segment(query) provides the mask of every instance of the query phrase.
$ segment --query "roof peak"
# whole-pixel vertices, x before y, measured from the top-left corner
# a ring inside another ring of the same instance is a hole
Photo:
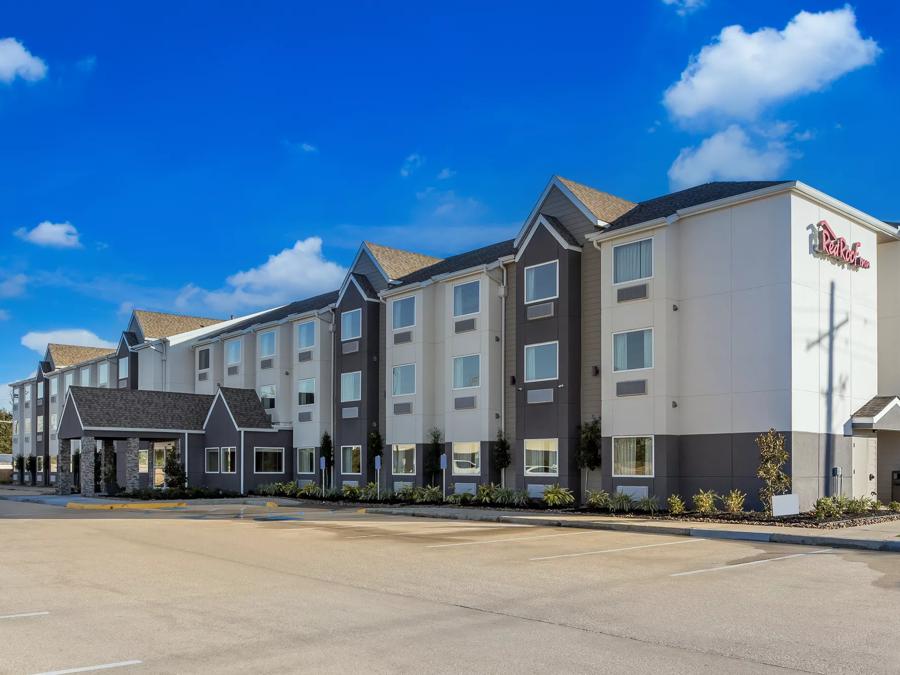
[[[390,279],[395,280],[428,266],[438,263],[441,259],[433,256],[391,247],[364,240],[363,244],[386,276]]]

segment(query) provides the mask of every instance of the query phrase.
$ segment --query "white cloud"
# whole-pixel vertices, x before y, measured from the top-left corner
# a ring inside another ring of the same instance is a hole
[[[418,153],[412,153],[407,156],[400,168],[400,176],[407,177],[410,175],[424,164],[425,158]]]
[[[70,222],[58,223],[52,223],[45,220],[30,230],[23,227],[15,231],[15,235],[21,239],[40,246],[60,248],[81,248],[78,230]]]
[[[29,279],[23,274],[16,274],[0,279],[0,296],[5,298],[16,297],[24,293],[26,284]]]
[[[704,140],[699,146],[683,149],[669,169],[668,174],[672,189],[676,190],[716,180],[735,180],[778,179],[790,160],[790,153],[782,141],[775,139],[768,139],[755,147],[747,133],[737,125],[732,125]]]
[[[685,16],[694,12],[705,6],[707,0],[662,0],[663,4],[674,7],[676,12],[680,16]]]
[[[456,171],[449,168],[450,167],[445,167],[436,176],[437,180],[446,180],[451,178],[456,175]]]
[[[77,328],[61,329],[43,332],[27,332],[21,339],[22,345],[42,355],[45,351],[48,343],[54,343],[84,346],[114,348],[115,343],[104,340],[90,330]]]
[[[33,55],[17,40],[13,38],[0,39],[0,82],[10,83],[17,77],[29,81],[37,81],[42,79],[46,76],[47,68],[46,63],[41,59]]]
[[[10,317],[9,313],[6,310],[0,309],[0,320],[8,320]]]
[[[282,145],[290,152],[298,154],[303,154],[318,153],[318,147],[308,142],[298,142],[285,139],[282,141]]]
[[[322,253],[322,240],[318,236],[296,241],[293,247],[271,256],[260,266],[228,276],[226,288],[209,291],[190,284],[181,290],[176,300],[176,307],[193,311],[202,306],[207,311],[226,313],[247,309],[275,306],[316,294],[338,289],[346,273],[346,269],[336,263],[326,260]]]
[[[882,50],[873,39],[862,37],[857,27],[854,10],[848,5],[841,9],[816,13],[802,11],[792,18],[784,29],[763,28],[748,34],[740,24],[725,27],[714,42],[704,47],[690,62],[678,81],[664,93],[664,103],[673,117],[683,122],[698,121],[708,117],[715,118],[753,120],[770,105],[793,97],[821,90],[845,74],[874,62]]]

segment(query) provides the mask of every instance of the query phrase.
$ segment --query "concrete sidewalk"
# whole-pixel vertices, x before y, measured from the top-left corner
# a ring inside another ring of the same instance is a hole
[[[693,523],[689,521],[673,521],[636,517],[630,518],[596,515],[550,513],[534,513],[475,507],[417,506],[413,507],[371,507],[366,509],[367,513],[376,514],[490,522],[649,533],[723,539],[862,549],[900,553],[900,519],[877,524],[838,529],[825,529],[717,523]]]

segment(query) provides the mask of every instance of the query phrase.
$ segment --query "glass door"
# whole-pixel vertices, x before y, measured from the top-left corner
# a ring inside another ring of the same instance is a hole
[[[154,488],[159,488],[165,486],[165,464],[167,452],[175,450],[175,444],[171,441],[166,442],[154,442],[151,446],[152,450],[153,464],[152,484]]]

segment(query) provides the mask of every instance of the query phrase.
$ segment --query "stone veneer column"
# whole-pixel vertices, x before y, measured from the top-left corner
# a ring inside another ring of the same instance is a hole
[[[70,495],[73,483],[73,476],[71,470],[71,440],[67,439],[60,439],[58,443],[59,444],[57,468],[57,477],[56,482],[57,494],[62,495]]]
[[[96,441],[95,437],[83,436],[81,442],[80,476],[81,478],[81,494],[85,496],[95,496],[94,470],[96,445]]]
[[[138,438],[128,438],[125,442],[125,491],[132,492],[138,490],[140,486],[139,477],[139,455],[140,443]]]
[[[109,494],[116,482],[115,475],[111,484],[106,484],[107,467],[114,466],[115,446],[113,440],[106,439],[102,441],[103,445],[101,452],[101,493]]]

